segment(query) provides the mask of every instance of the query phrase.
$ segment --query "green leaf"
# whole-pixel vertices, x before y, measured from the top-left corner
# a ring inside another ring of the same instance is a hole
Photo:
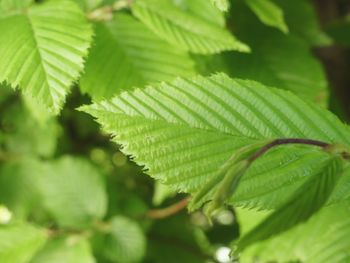
[[[204,247],[203,243],[205,242],[203,239],[199,241],[199,235],[200,229],[194,226],[189,217],[184,214],[179,214],[160,220],[156,220],[149,230],[148,237],[147,256],[146,258],[147,262],[158,263],[201,263],[209,261],[210,263],[212,251]]]
[[[278,208],[261,223],[241,238],[237,245],[239,250],[241,251],[252,244],[259,241],[264,240],[270,237],[281,233],[308,219],[324,205],[331,193],[341,173],[343,167],[341,158],[334,156],[322,172],[314,175],[310,178],[293,194],[292,198],[280,207]]]
[[[24,11],[20,10],[14,13],[0,12],[0,57],[2,58],[0,64],[0,82],[6,81],[14,88],[19,87],[27,97],[35,97],[37,101],[46,106],[48,110],[54,113],[58,113],[73,82],[78,78],[83,66],[83,59],[87,54],[87,50],[90,44],[92,33],[91,29],[79,7],[71,1],[65,0],[61,1],[51,1],[41,4],[32,6]]]
[[[347,252],[350,248],[350,208],[348,203],[325,207],[311,218],[309,221],[279,235],[251,246],[241,253],[240,262],[245,263],[250,263],[253,259],[262,262],[301,262],[324,263],[331,262],[340,263],[347,262],[350,258]],[[242,214],[240,210],[238,214],[239,221],[243,223],[249,218],[256,218],[256,216],[260,216],[261,212],[252,212],[247,215]]]
[[[207,0],[172,0],[172,3],[180,8],[186,12],[201,19],[222,27],[226,26],[225,25],[225,15],[216,8],[213,8],[213,6],[211,2]]]
[[[227,53],[222,56],[225,69],[231,76],[246,79],[250,79],[258,81],[264,84],[292,91],[304,99],[308,99],[320,105],[325,106],[328,104],[328,83],[325,73],[321,64],[310,51],[310,45],[303,40],[296,36],[291,34],[285,35],[254,20],[247,7],[238,1],[237,1],[231,15],[235,18],[233,26],[238,28],[237,35],[243,40],[250,45],[253,51],[251,54],[243,54],[235,52]],[[216,72],[217,68],[211,71]]]
[[[38,184],[42,197],[42,201],[45,207],[61,227],[81,229],[89,226],[95,220],[100,219],[105,215],[107,207],[107,198],[105,190],[105,184],[101,173],[96,167],[86,160],[78,158],[66,156],[54,161],[48,163],[46,169],[46,174],[38,175]]]
[[[41,248],[44,243],[46,239],[46,235],[44,231],[28,224],[24,223],[17,223],[12,225],[0,226],[0,257],[2,263],[25,263],[29,261],[37,251]]]
[[[152,200],[152,203],[157,206],[161,205],[165,200],[171,197],[175,196],[176,192],[168,186],[163,184],[156,180],[154,188],[154,192]]]
[[[229,3],[228,0],[211,0],[212,4],[220,10],[220,11],[227,12],[229,7]]]
[[[57,140],[60,130],[56,119],[48,117],[44,122],[40,122],[30,114],[28,110],[17,101],[12,105],[7,107],[5,112],[1,115],[0,120],[3,126],[3,140],[4,148],[9,154],[20,155],[30,154],[45,157],[49,157],[53,155],[56,149],[57,144]]]
[[[0,84],[0,109],[2,112],[6,110],[7,107],[5,107],[2,105],[5,101],[5,105],[6,105],[6,101],[13,96],[15,96],[14,92],[9,86],[2,84]]]
[[[269,26],[275,27],[279,29],[284,33],[288,33],[288,27],[285,22],[284,19],[283,10],[272,1],[270,0],[244,0],[247,4],[263,23]]]
[[[82,77],[80,84],[81,90],[90,94],[94,99],[111,98],[117,91],[139,85],[143,85],[152,82],[167,80],[171,80],[177,76],[189,76],[194,75],[194,64],[187,53],[168,44],[162,40],[141,23],[129,15],[123,14],[118,14],[114,20],[108,22],[96,24],[96,41],[92,49],[86,64],[85,73]]]
[[[328,204],[336,204],[334,203],[342,202],[344,200],[350,200],[350,190],[349,192],[350,186],[350,167],[349,165],[346,167],[344,167],[344,170],[331,196],[328,201]]]
[[[184,12],[165,1],[153,0],[142,0],[135,2],[132,6],[133,14],[143,22],[149,28],[162,38],[175,45],[183,49],[196,53],[206,54],[215,53],[226,50],[234,50],[242,52],[249,52],[250,50],[248,46],[240,42],[226,30],[213,24]]]
[[[33,3],[33,0],[1,0],[0,3],[0,17],[2,16],[4,12],[17,12],[15,11],[21,8],[25,8],[29,6],[29,5]]]
[[[72,0],[74,1],[85,11],[89,11],[94,9],[101,5],[104,1],[105,0]]]
[[[122,151],[133,158],[140,165],[144,166],[146,173],[177,190],[194,194],[216,175],[218,170],[230,157],[237,150],[246,145],[274,138],[306,138],[341,144],[350,145],[349,127],[343,124],[331,113],[310,103],[305,102],[290,92],[266,87],[256,82],[244,80],[232,79],[223,74],[218,74],[207,78],[199,76],[191,79],[177,79],[171,83],[162,83],[156,86],[137,89],[131,92],[124,92],[110,101],[106,101],[81,108],[98,119],[105,131],[112,133],[114,141],[122,145]]]
[[[87,241],[78,236],[72,236],[68,237],[62,238],[52,240],[46,244],[46,246],[29,262],[32,263],[86,263],[94,263],[96,262],[92,254],[91,249]]]
[[[138,224],[130,219],[121,216],[117,216],[112,218],[110,224],[111,224],[110,231],[106,238],[103,252],[106,257],[110,260],[114,262],[127,263],[136,262],[140,262],[144,256],[146,249],[146,239],[142,230]]]
[[[332,39],[326,33],[321,30],[319,19],[315,5],[311,1],[305,0],[296,1],[292,0],[275,0],[278,4],[283,10],[285,15],[285,19],[291,33],[301,38],[307,43],[312,46],[318,46],[329,45],[332,43]]]
[[[8,161],[0,166],[0,204],[5,204],[14,214],[16,218],[26,219],[29,216],[37,211],[38,207],[38,203],[40,203],[40,196],[36,188],[37,183],[34,179],[34,174],[43,174],[43,163],[37,160],[30,158],[23,158],[12,162]]]
[[[282,205],[292,198],[292,195],[310,179],[320,174],[327,168],[333,157],[327,153],[316,148],[311,148],[308,146],[294,146],[290,145],[276,148],[271,150],[253,163],[240,182],[237,190],[228,202],[236,206],[242,206],[250,208],[258,207],[264,209],[274,209]],[[349,198],[338,186],[333,194],[338,197],[333,202],[339,202]],[[343,175],[336,186],[340,185]]]

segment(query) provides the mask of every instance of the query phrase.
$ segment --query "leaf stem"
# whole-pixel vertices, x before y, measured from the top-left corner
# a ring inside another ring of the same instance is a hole
[[[155,219],[160,219],[168,217],[177,213],[186,207],[189,201],[189,198],[186,198],[168,207],[160,209],[156,209],[150,210],[146,213],[146,217],[148,218]]]
[[[327,148],[331,146],[331,144],[324,142],[316,140],[309,139],[293,138],[285,138],[281,139],[277,139],[267,144],[247,159],[251,163],[268,151],[273,148],[277,146],[291,144],[301,144],[306,145],[317,146],[323,148]]]

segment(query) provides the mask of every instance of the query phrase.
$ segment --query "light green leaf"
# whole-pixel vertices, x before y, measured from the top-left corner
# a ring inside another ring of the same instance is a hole
[[[6,81],[14,88],[19,87],[26,96],[34,97],[50,111],[57,114],[64,103],[65,97],[73,83],[78,77],[83,67],[83,58],[87,55],[87,51],[92,37],[92,30],[78,6],[71,1],[64,0],[62,1],[50,1],[45,3],[32,6],[24,12],[20,11],[13,13],[1,12],[0,17],[0,57],[2,58],[0,64],[0,82]]]
[[[197,17],[201,19],[222,27],[224,27],[226,22],[225,19],[224,14],[217,9],[218,8],[213,8],[213,6],[211,2],[207,0],[172,0],[172,3],[188,13]]]
[[[95,220],[100,219],[105,215],[107,207],[107,199],[103,177],[99,170],[86,160],[83,159],[66,156],[54,161],[48,163],[46,169],[46,174],[39,175],[38,184],[42,197],[42,201],[45,207],[61,227],[81,229],[87,227]]]
[[[96,8],[104,2],[104,0],[72,0],[75,1],[83,10],[88,11],[92,10]]]
[[[106,257],[110,260],[114,262],[121,263],[129,263],[140,262],[144,256],[146,249],[146,239],[142,230],[138,224],[130,219],[121,216],[113,217],[110,223],[111,224],[110,233],[107,235],[105,243],[103,252]]]
[[[154,192],[152,200],[152,203],[157,206],[161,205],[167,198],[173,197],[176,193],[176,192],[167,185],[165,185],[158,181],[156,181],[155,184],[154,189],[155,187]]]
[[[308,221],[286,232],[262,242],[255,244],[243,251],[240,257],[240,262],[245,263],[251,263],[253,259],[262,262],[299,262],[326,263],[331,262],[339,263],[348,262],[350,258],[348,252],[350,248],[350,209],[349,204],[344,204],[329,206],[324,208],[316,214]],[[243,224],[248,218],[239,211],[238,214],[239,221]],[[247,215],[255,219],[261,212],[252,212]]]
[[[328,202],[328,204],[334,204],[343,201],[344,199],[346,200],[350,200],[350,190],[349,192],[350,186],[350,167],[349,165],[345,167],[343,172],[342,175],[338,181],[338,182],[333,193],[329,199]]]
[[[212,4],[217,7],[220,11],[227,12],[229,7],[229,3],[228,0],[211,0]]]
[[[44,231],[28,224],[24,223],[17,223],[12,225],[0,226],[0,258],[2,263],[27,263],[33,256],[41,247],[44,243],[46,239],[46,235]]]
[[[278,208],[261,223],[245,235],[239,240],[237,245],[239,250],[241,251],[252,244],[283,232],[308,219],[324,205],[331,193],[341,173],[343,167],[341,159],[335,156],[330,161],[326,167],[319,174],[315,174],[310,178],[294,192],[292,198]]]
[[[284,19],[283,10],[278,6],[271,0],[244,0],[247,4],[263,23],[270,26],[275,27],[279,29],[284,33],[288,33],[288,27],[285,22]]]
[[[133,158],[139,165],[143,165],[148,174],[177,190],[192,193],[196,192],[215,176],[218,170],[230,157],[237,150],[244,146],[263,140],[277,138],[308,138],[333,143],[335,142],[350,146],[350,128],[343,124],[331,113],[310,103],[305,102],[290,92],[266,87],[256,82],[236,79],[231,79],[222,73],[207,78],[199,76],[191,79],[177,79],[171,83],[162,83],[156,86],[137,89],[131,92],[124,92],[111,100],[87,106],[81,109],[97,118],[102,125],[105,131],[113,134],[113,140],[122,146],[122,151]],[[298,148],[290,153],[298,152]]]
[[[240,42],[228,31],[220,27],[187,13],[163,0],[141,0],[134,3],[132,7],[133,14],[143,22],[149,28],[162,38],[175,45],[185,50],[192,51],[190,52],[203,54],[216,53],[226,50],[234,50],[242,52],[249,52],[250,50],[248,46]]]
[[[243,236],[247,233],[253,229],[267,218],[267,216],[271,214],[274,210],[259,210],[243,208],[239,207],[235,207],[235,212],[238,224],[239,224],[239,236]]]
[[[86,64],[85,72],[80,82],[82,91],[90,94],[94,99],[111,98],[117,91],[139,85],[143,85],[152,82],[167,80],[171,80],[177,76],[190,76],[194,74],[194,64],[187,53],[168,44],[162,40],[141,23],[129,15],[119,14],[110,22],[96,24],[96,41],[92,49]]]
[[[91,249],[88,242],[81,237],[77,236],[72,236],[68,237],[55,239],[47,243],[45,247],[29,262],[32,263],[90,263],[94,263],[96,262],[92,254]]]
[[[26,8],[35,1],[33,0],[1,0],[0,3],[0,18],[6,12],[15,12],[19,9],[22,8]]]
[[[266,154],[260,157],[248,170],[242,179],[237,190],[228,202],[236,206],[242,206],[251,208],[256,207],[266,209],[273,209],[282,205],[292,198],[294,192],[305,184],[309,179],[315,177],[325,170],[334,157],[327,153],[316,148],[311,148],[308,146],[294,146],[290,145],[277,148],[271,150]],[[349,198],[340,187],[343,176],[342,176],[333,195],[337,196],[333,202],[340,202],[341,200]]]

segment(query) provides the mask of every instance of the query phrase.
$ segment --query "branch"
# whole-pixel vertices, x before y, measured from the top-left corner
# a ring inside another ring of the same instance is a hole
[[[177,213],[186,207],[189,201],[189,198],[186,198],[168,207],[160,209],[156,209],[150,210],[146,213],[146,217],[148,218],[155,219],[160,219],[168,217],[173,215]]]

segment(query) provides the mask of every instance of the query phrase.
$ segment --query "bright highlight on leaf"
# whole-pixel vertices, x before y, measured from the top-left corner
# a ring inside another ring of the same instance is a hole
[[[190,15],[182,11],[175,6],[170,4],[166,1],[148,0],[141,0],[135,2],[132,7],[133,14],[143,22],[148,27],[159,36],[169,42],[183,49],[195,53],[206,54],[217,53],[226,50],[234,50],[242,52],[249,52],[250,48],[246,45],[238,40],[228,31],[220,27],[199,18]]]
[[[0,225],[8,224],[11,221],[12,217],[12,213],[6,206],[0,205]]]
[[[87,51],[92,37],[92,31],[79,7],[71,1],[66,0],[60,1],[53,0],[39,5],[29,7],[28,9],[19,9],[10,13],[0,13],[0,55],[1,59],[0,66],[0,82],[5,81],[14,88],[19,87],[23,92],[27,96],[33,97],[47,108],[51,113],[57,114],[65,101],[65,97],[73,83],[78,77],[83,68],[83,58],[87,55]]]
[[[227,12],[229,7],[229,3],[228,0],[211,0],[212,4],[217,7],[220,11]]]

